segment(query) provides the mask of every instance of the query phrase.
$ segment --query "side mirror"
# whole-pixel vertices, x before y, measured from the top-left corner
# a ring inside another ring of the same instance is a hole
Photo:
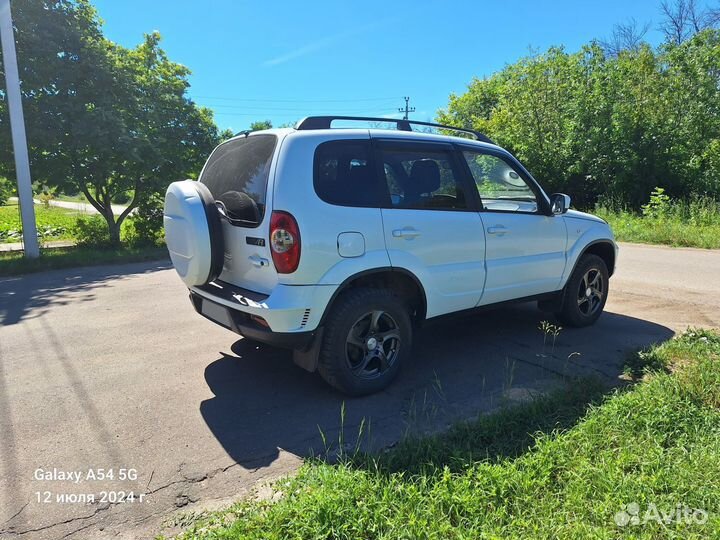
[[[553,214],[563,214],[567,212],[570,207],[571,199],[568,195],[560,193],[555,193],[550,196],[551,210]]]

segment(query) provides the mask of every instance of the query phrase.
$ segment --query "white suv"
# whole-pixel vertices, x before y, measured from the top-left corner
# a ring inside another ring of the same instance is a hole
[[[197,181],[174,182],[167,190],[164,215],[167,246],[176,270],[190,290],[190,298],[198,313],[247,338],[295,350],[294,360],[308,371],[318,370],[328,383],[348,394],[359,395],[377,391],[387,386],[411,356],[413,332],[428,319],[512,301],[538,300],[540,308],[554,313],[565,325],[584,326],[595,322],[603,310],[618,251],[609,225],[598,217],[569,209],[570,197],[559,193],[548,197],[527,170],[511,155],[479,132],[413,121],[334,116],[305,118],[294,128],[241,133],[215,148]],[[398,129],[331,127],[357,121],[394,123]],[[465,137],[414,131],[412,126],[457,132]]]

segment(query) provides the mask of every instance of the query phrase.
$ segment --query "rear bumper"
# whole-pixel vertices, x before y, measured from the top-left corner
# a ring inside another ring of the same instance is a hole
[[[190,298],[196,311],[207,318],[245,337],[276,346],[297,349],[303,349],[310,345],[325,308],[336,288],[335,286],[297,286],[277,285],[270,295],[259,294],[221,281],[215,281],[206,286],[190,288]],[[206,302],[218,307],[202,309]],[[258,318],[267,323],[258,322]]]
[[[246,338],[251,339],[277,347],[303,350],[309,348],[315,335],[314,331],[284,333],[274,332],[251,319],[249,315],[240,311],[233,310],[190,291],[190,299],[196,311],[207,319],[236,333]],[[226,321],[203,312],[203,302],[209,302],[226,310],[228,317]]]

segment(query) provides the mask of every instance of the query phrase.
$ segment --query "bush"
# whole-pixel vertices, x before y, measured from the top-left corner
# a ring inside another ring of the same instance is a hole
[[[14,184],[5,178],[0,177],[0,206],[7,204],[9,198],[13,195],[14,189]]]
[[[643,215],[648,218],[655,219],[662,219],[668,216],[672,202],[670,197],[666,194],[664,189],[660,187],[656,187],[651,193],[649,202],[641,207]]]
[[[162,244],[164,240],[163,219],[163,198],[158,194],[153,194],[140,203],[134,216],[129,224],[125,239],[132,245],[138,247],[156,246]]]
[[[107,223],[102,216],[96,215],[94,216],[80,216],[73,227],[72,231],[77,241],[78,245],[87,247],[98,248],[108,247],[110,244],[110,237]]]
[[[54,193],[50,192],[44,192],[40,194],[39,194],[38,198],[44,208],[50,208],[51,204],[50,206],[51,201],[55,199]]]

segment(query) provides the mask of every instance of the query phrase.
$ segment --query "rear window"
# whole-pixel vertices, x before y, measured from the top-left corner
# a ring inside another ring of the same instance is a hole
[[[221,145],[213,152],[200,177],[200,181],[207,186],[216,201],[221,203],[226,215],[232,220],[258,224],[264,215],[267,185],[271,162],[277,142],[276,135],[262,134],[231,140]]]
[[[316,150],[314,165],[314,187],[317,194],[324,201],[335,205],[357,207],[379,207],[380,197],[377,176],[372,164],[370,145],[368,140],[342,140],[328,142],[320,144]]]

